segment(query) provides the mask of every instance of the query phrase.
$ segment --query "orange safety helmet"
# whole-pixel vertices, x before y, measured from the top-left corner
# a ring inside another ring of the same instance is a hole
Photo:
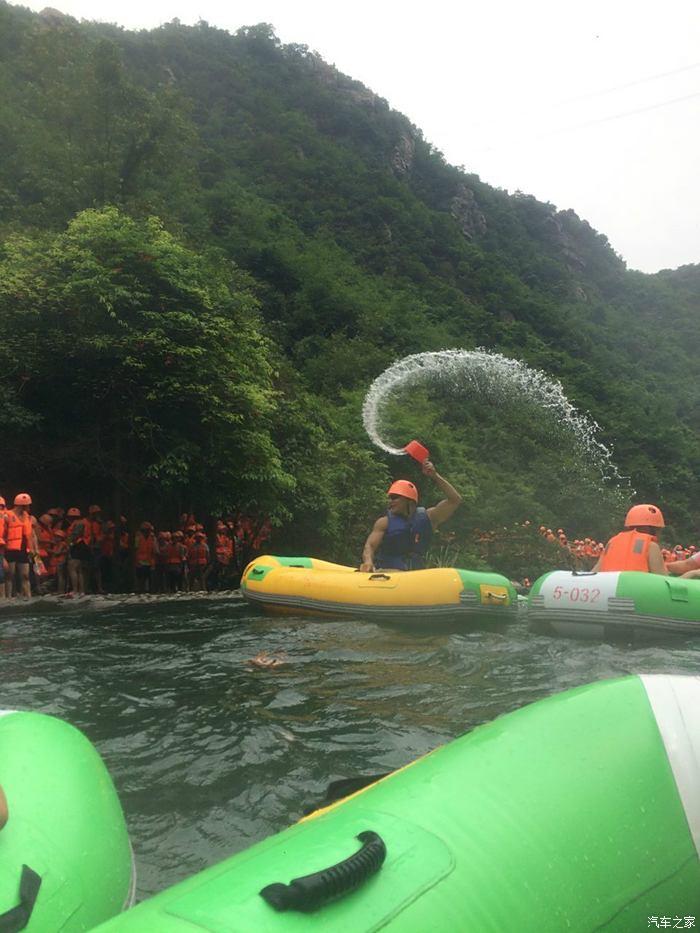
[[[71,517],[80,518],[81,514],[80,509],[76,507],[70,507],[66,513],[67,517]]]
[[[88,514],[94,514],[101,513],[101,510],[102,511],[100,506],[93,504],[95,505],[90,505],[88,510]]]
[[[46,512],[45,514],[41,515],[38,520],[41,524],[46,525],[50,525],[52,521],[52,516]]]
[[[625,527],[646,526],[661,528],[665,527],[664,519],[660,509],[656,506],[651,504],[639,504],[631,507],[626,516],[625,521]]]
[[[4,497],[0,496],[0,506],[5,507],[6,507],[6,501]]]
[[[418,492],[417,488],[412,482],[405,480],[396,480],[390,487],[387,492],[387,495],[398,495],[412,500],[417,503],[418,501]]]
[[[14,506],[31,506],[32,502],[31,496],[27,493],[20,493],[15,496],[14,501]]]

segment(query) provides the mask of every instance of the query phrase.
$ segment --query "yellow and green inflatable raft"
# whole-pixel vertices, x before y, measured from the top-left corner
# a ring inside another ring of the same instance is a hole
[[[336,617],[351,616],[376,619],[426,620],[439,619],[510,618],[517,610],[517,596],[511,581],[499,574],[448,568],[427,569],[405,572],[382,570],[372,573],[364,573],[352,568],[309,557],[288,557],[265,555],[254,560],[245,568],[240,585],[242,595],[250,602],[269,612],[284,613],[310,613]]]
[[[134,863],[122,809],[109,773],[94,747],[77,729],[60,719],[34,712],[0,711],[0,782],[7,800],[8,820],[0,832],[0,933],[75,933],[91,929],[133,904],[135,889]]]
[[[600,682],[543,700],[481,727],[361,791],[164,892],[99,928],[100,933],[292,933],[361,933],[378,930],[423,933],[431,930],[540,933],[646,930],[656,917],[697,918],[700,914],[700,679],[692,677],[635,676]]]

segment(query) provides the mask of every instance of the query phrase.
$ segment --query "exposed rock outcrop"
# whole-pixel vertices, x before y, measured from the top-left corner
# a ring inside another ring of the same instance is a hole
[[[474,192],[462,183],[451,202],[450,209],[451,214],[457,222],[463,235],[469,239],[473,239],[477,235],[483,235],[487,229],[486,218],[479,208]]]
[[[397,176],[402,178],[408,175],[412,168],[415,156],[415,138],[409,134],[405,133],[401,135],[397,145],[394,149],[391,159],[391,165],[392,169]]]

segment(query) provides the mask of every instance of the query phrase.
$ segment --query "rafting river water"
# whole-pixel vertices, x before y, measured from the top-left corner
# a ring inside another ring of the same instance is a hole
[[[501,630],[387,626],[361,620],[339,621],[258,615],[239,600],[136,604],[97,612],[78,608],[0,616],[0,707],[38,710],[65,718],[83,730],[103,755],[122,800],[137,861],[140,900],[291,824],[323,797],[329,781],[390,771],[483,722],[550,694],[599,679],[633,673],[699,673],[699,647],[688,641],[636,647],[559,639],[529,633],[524,616]],[[275,670],[258,670],[246,662],[261,651],[284,656],[288,664]]]

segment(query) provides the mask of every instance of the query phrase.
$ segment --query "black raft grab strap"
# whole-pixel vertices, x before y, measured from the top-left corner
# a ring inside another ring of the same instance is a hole
[[[19,903],[14,907],[0,915],[0,933],[19,933],[27,927],[37,898],[42,879],[36,872],[26,865],[23,864],[19,887]]]
[[[281,883],[273,883],[260,890],[260,895],[277,911],[295,910],[303,912],[310,912],[357,889],[381,868],[387,854],[385,844],[379,835],[372,831],[364,831],[356,837],[362,844],[362,848],[345,860],[316,873],[292,880],[288,885]]]

